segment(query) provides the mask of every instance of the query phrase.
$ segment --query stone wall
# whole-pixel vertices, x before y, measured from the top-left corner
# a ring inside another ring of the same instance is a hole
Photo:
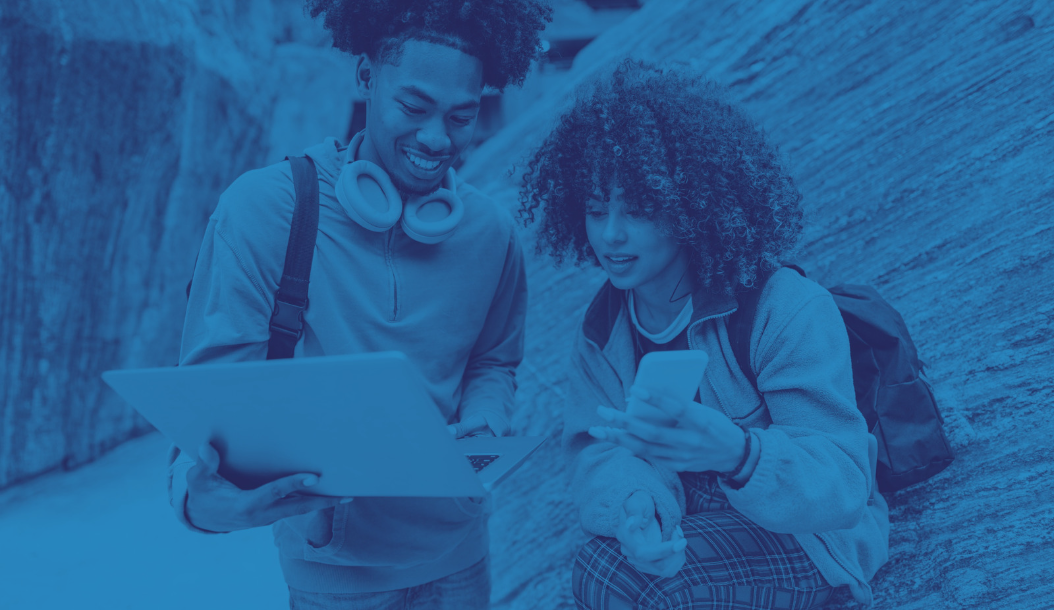
[[[545,134],[573,86],[605,63],[624,55],[685,61],[731,87],[781,146],[805,195],[807,223],[802,262],[818,282],[871,283],[903,313],[930,371],[958,459],[933,480],[890,496],[892,561],[875,578],[876,609],[1054,608],[1054,587],[1048,578],[1054,562],[1051,425],[1054,253],[1054,3],[1027,1],[837,2],[734,0],[648,2],[640,12],[603,35],[579,55],[566,86],[552,92],[475,153],[461,174],[513,208],[517,191],[505,171]],[[568,591],[571,561],[582,536],[569,503],[558,442],[550,442],[530,464],[498,489],[492,526],[496,609],[573,608]],[[595,270],[553,269],[547,260],[534,258],[530,268],[531,306],[516,425],[518,432],[559,434],[569,337],[601,278]]]
[[[100,372],[113,368],[168,365],[176,363],[187,283],[204,227],[221,191],[242,171],[281,160],[328,135],[344,135],[350,114],[352,87],[347,61],[328,48],[327,36],[301,12],[300,0],[245,1],[49,0],[17,0],[0,6],[0,409],[0,487],[60,466],[75,467],[149,427],[99,380]]]

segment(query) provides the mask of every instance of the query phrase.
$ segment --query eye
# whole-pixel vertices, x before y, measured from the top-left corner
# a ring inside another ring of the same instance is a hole
[[[474,120],[475,116],[470,116],[466,117],[462,116],[455,116],[450,119],[453,123],[462,126],[466,126],[470,124]]]
[[[402,102],[398,102],[401,106],[404,113],[414,116],[424,114],[424,110],[407,104]]]
[[[648,214],[643,210],[632,210],[627,212],[627,216],[633,219],[638,220],[644,220],[648,219]]]
[[[597,209],[587,209],[586,214],[589,218],[597,219],[601,218],[606,215],[606,211]]]

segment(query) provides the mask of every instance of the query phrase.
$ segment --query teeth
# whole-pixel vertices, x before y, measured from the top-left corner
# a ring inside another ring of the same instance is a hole
[[[411,153],[407,152],[406,154],[409,160],[417,167],[427,170],[433,170],[440,166],[440,161],[429,161],[422,158]]]
[[[609,257],[611,256],[607,257],[614,262],[620,263],[622,262],[626,262],[636,257]]]

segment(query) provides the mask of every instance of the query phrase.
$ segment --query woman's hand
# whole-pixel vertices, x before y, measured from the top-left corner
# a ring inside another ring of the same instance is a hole
[[[655,514],[654,500],[647,493],[639,491],[629,497],[622,506],[616,537],[621,544],[621,551],[629,563],[641,572],[662,577],[672,577],[684,565],[687,542],[679,525],[675,528],[672,541],[663,542],[661,538],[661,529]]]
[[[632,398],[657,408],[678,421],[678,427],[656,425],[618,410],[602,406],[597,407],[599,416],[615,427],[592,427],[588,432],[595,438],[612,442],[627,448],[639,457],[657,465],[664,466],[676,472],[698,472],[705,471],[728,472],[734,470],[743,458],[746,447],[743,430],[722,413],[692,401],[678,401],[662,395],[653,394],[636,386],[630,389]]]

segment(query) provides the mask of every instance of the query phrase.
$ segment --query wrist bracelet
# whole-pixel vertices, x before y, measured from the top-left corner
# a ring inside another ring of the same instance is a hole
[[[728,473],[724,473],[724,476],[730,479],[734,478],[740,474],[749,460],[751,452],[751,434],[748,429],[743,429],[745,437],[745,447],[743,456],[735,469]]]

